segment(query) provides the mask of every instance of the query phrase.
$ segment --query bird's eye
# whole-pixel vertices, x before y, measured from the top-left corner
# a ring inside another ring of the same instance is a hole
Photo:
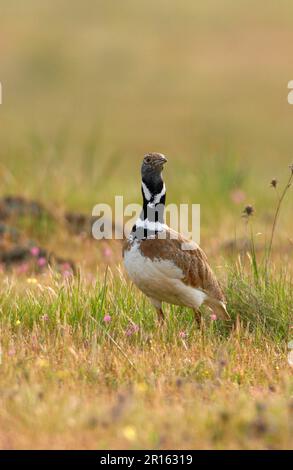
[[[148,163],[150,163],[151,160],[148,156],[146,159],[145,157],[145,162]]]

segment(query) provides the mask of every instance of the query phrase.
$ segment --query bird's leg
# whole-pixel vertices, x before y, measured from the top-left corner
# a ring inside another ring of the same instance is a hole
[[[159,324],[162,325],[165,321],[165,316],[163,311],[162,308],[156,308],[157,313],[158,317]]]
[[[201,325],[201,323],[202,317],[201,312],[197,309],[194,308],[193,310],[194,314],[194,318],[197,326],[198,326],[199,329]]]
[[[163,324],[165,320],[165,316],[162,309],[162,302],[156,299],[150,298],[150,300],[152,304],[155,308],[157,312],[158,320],[159,324],[161,325]]]

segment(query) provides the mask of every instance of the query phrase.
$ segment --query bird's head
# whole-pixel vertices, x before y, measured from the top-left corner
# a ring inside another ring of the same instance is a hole
[[[141,169],[141,174],[143,181],[147,182],[152,181],[156,181],[161,180],[161,175],[164,165],[167,161],[166,157],[162,154],[158,153],[149,153],[144,156]]]

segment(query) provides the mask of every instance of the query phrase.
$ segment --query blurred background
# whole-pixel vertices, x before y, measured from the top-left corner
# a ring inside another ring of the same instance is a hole
[[[271,212],[275,199],[274,190],[268,186],[273,176],[282,182],[288,178],[288,166],[292,160],[293,107],[287,103],[288,82],[293,79],[292,58],[292,2],[284,0],[280,2],[240,0],[236,2],[231,0],[196,2],[192,0],[125,0],[118,2],[106,0],[65,1],[9,0],[1,2],[0,79],[3,89],[3,103],[0,107],[0,160],[1,196],[15,194],[38,200],[52,209],[78,210],[90,215],[94,205],[99,202],[113,203],[115,194],[124,195],[126,202],[140,202],[140,164],[143,154],[151,150],[165,153],[169,160],[165,176],[169,202],[201,203],[202,233],[211,237],[227,239],[242,228],[241,212],[246,204],[254,204],[256,211],[256,222],[261,228],[271,221]],[[289,240],[292,232],[292,199],[290,195],[284,207],[281,224],[284,237]]]

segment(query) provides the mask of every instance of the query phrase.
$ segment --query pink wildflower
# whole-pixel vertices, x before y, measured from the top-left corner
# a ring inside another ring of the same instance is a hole
[[[29,269],[29,264],[27,263],[21,263],[16,269],[17,274],[21,274],[26,273]]]
[[[230,194],[231,199],[235,204],[239,204],[243,202],[244,201],[246,196],[244,192],[240,189],[234,189]]]
[[[69,263],[68,262],[64,262],[66,263],[63,263],[61,267],[63,271],[70,271],[71,269],[71,267]]]
[[[62,272],[62,274],[65,279],[66,279],[72,276],[72,271],[66,270]]]
[[[111,320],[111,316],[109,315],[105,315],[103,320],[104,320],[105,323],[109,323]]]
[[[213,321],[217,320],[217,315],[213,313],[213,314],[210,315],[210,319]]]
[[[41,250],[37,247],[35,246],[31,248],[30,252],[32,255],[33,256],[37,257],[39,255],[40,251]]]
[[[41,257],[37,260],[39,261],[37,262],[40,267],[42,267],[46,265],[47,261],[45,257]]]
[[[106,246],[105,248],[104,246],[103,252],[103,256],[106,258],[110,258],[112,255],[112,251],[110,247]]]
[[[187,335],[186,332],[182,331],[179,332],[179,337],[183,339],[184,337],[185,339]]]
[[[126,330],[126,336],[132,336],[133,334],[138,332],[139,330],[139,326],[135,324],[130,324]]]

